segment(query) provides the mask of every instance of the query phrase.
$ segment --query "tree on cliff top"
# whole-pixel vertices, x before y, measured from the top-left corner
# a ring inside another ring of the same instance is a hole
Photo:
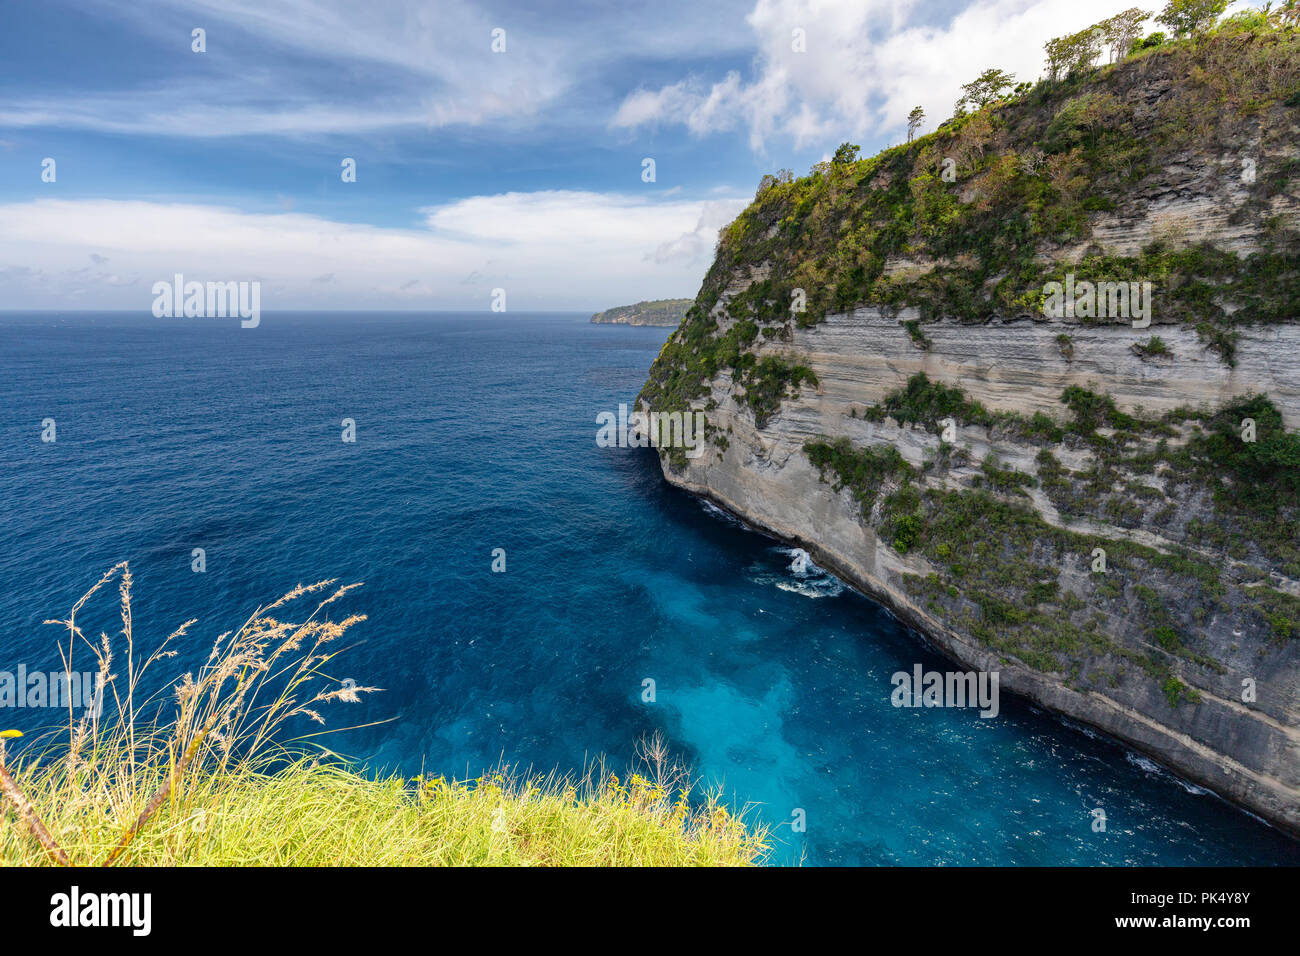
[[[1104,36],[1101,25],[1097,24],[1067,36],[1051,39],[1044,44],[1050,78],[1055,81],[1065,75],[1072,75],[1091,68],[1100,53]]]
[[[1169,0],[1157,20],[1166,25],[1180,37],[1188,35],[1199,36],[1208,30],[1224,12],[1227,6],[1228,0]]]
[[[925,118],[925,113],[922,107],[916,106],[911,111],[908,116],[908,143],[912,142],[916,131],[918,130]]]
[[[846,142],[840,145],[836,150],[832,160],[833,165],[847,165],[853,163],[858,157],[860,146]]]
[[[1110,47],[1112,61],[1123,60],[1132,50],[1142,33],[1142,24],[1150,19],[1150,14],[1139,8],[1135,7],[1124,11],[1100,23],[1103,38]]]
[[[986,70],[972,82],[962,86],[964,94],[958,104],[970,104],[976,109],[982,108],[997,100],[1014,85],[1014,76],[998,69],[991,68]]]

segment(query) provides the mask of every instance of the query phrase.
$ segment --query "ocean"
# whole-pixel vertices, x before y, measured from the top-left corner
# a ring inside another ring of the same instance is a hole
[[[580,315],[266,313],[257,329],[241,329],[237,320],[165,319],[115,313],[0,314],[0,671],[59,669],[57,619],[114,563],[129,559],[134,577],[136,642],[148,649],[187,618],[199,618],[167,676],[197,666],[216,636],[298,583],[330,578],[363,583],[339,608],[366,614],[333,676],[385,689],[355,704],[331,703],[323,714],[333,727],[392,721],[315,740],[379,770],[475,777],[503,762],[524,769],[578,771],[600,755],[616,770],[633,761],[637,742],[658,730],[701,780],[774,827],[773,863],[953,865],[1300,864],[1300,844],[1115,744],[1003,694],[996,719],[961,708],[893,708],[891,674],[952,668],[886,611],[780,545],[665,484],[653,450],[597,447],[597,416],[633,400],[669,330],[593,325]],[[113,592],[92,600],[80,617],[89,635],[120,628]],[[24,729],[42,716],[33,710],[0,713],[0,722]],[[55,442],[41,441],[46,419],[54,419]],[[355,442],[343,441],[345,418],[355,422]],[[191,570],[200,547],[206,570]]]

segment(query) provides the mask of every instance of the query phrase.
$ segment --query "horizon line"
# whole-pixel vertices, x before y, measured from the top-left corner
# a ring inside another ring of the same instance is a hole
[[[527,314],[588,314],[588,309],[514,309],[501,312],[491,310],[459,309],[394,309],[372,308],[336,309],[299,308],[289,309],[260,310],[263,315],[270,314],[301,313],[306,312],[336,314],[367,312],[390,314],[444,314],[448,313],[494,315]],[[142,314],[154,317],[150,309],[22,308],[0,308],[0,315],[38,313],[48,314],[72,312],[106,314]],[[606,310],[591,311],[592,315],[598,314]],[[190,318],[201,319],[212,317],[197,316]],[[176,321],[170,317],[167,321]]]

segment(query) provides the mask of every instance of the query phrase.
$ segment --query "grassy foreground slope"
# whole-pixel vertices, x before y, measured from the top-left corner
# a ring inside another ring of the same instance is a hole
[[[63,660],[92,653],[104,682],[103,712],[73,712],[65,727],[34,742],[0,726],[0,865],[405,866],[454,865],[746,865],[764,861],[767,831],[749,826],[711,793],[695,796],[689,772],[673,761],[660,737],[642,743],[639,752],[645,774],[632,773],[626,782],[598,765],[579,779],[498,772],[470,781],[368,775],[325,750],[307,755],[304,736],[281,744],[282,731],[304,720],[325,723],[322,713],[374,690],[331,679],[325,671],[339,651],[333,643],[364,616],[328,619],[325,609],[355,586],[339,587],[298,624],[278,619],[279,610],[332,584],[301,586],[250,616],[241,627],[218,638],[203,666],[158,694],[145,696],[146,672],[188,642],[189,621],[147,656],[137,653],[132,631],[130,571],[124,563],[108,571],[64,620]],[[116,640],[87,641],[76,617],[91,596],[116,580],[124,629]]]
[[[273,773],[197,771],[187,776],[177,801],[163,804],[116,862],[122,866],[465,866],[484,865],[619,866],[748,865],[762,860],[762,842],[722,805],[699,811],[656,791],[654,785],[640,778],[623,787],[611,776],[604,786],[579,787],[546,780],[512,780],[499,775],[464,783],[433,780],[374,779],[344,767],[305,759]],[[112,851],[166,775],[137,776],[138,786],[98,797],[69,780],[29,771],[19,774],[19,783],[72,865],[96,865]],[[56,861],[10,809],[0,827],[0,864],[23,866],[47,865]]]

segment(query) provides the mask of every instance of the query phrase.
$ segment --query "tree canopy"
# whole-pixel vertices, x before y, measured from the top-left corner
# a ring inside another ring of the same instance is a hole
[[[1224,12],[1227,6],[1228,0],[1170,0],[1156,19],[1170,28],[1177,36],[1200,35],[1212,26]]]
[[[962,86],[964,94],[958,104],[969,104],[977,109],[986,106],[1000,98],[1004,92],[1014,86],[1014,76],[999,69],[991,68],[986,70],[972,82]]]

